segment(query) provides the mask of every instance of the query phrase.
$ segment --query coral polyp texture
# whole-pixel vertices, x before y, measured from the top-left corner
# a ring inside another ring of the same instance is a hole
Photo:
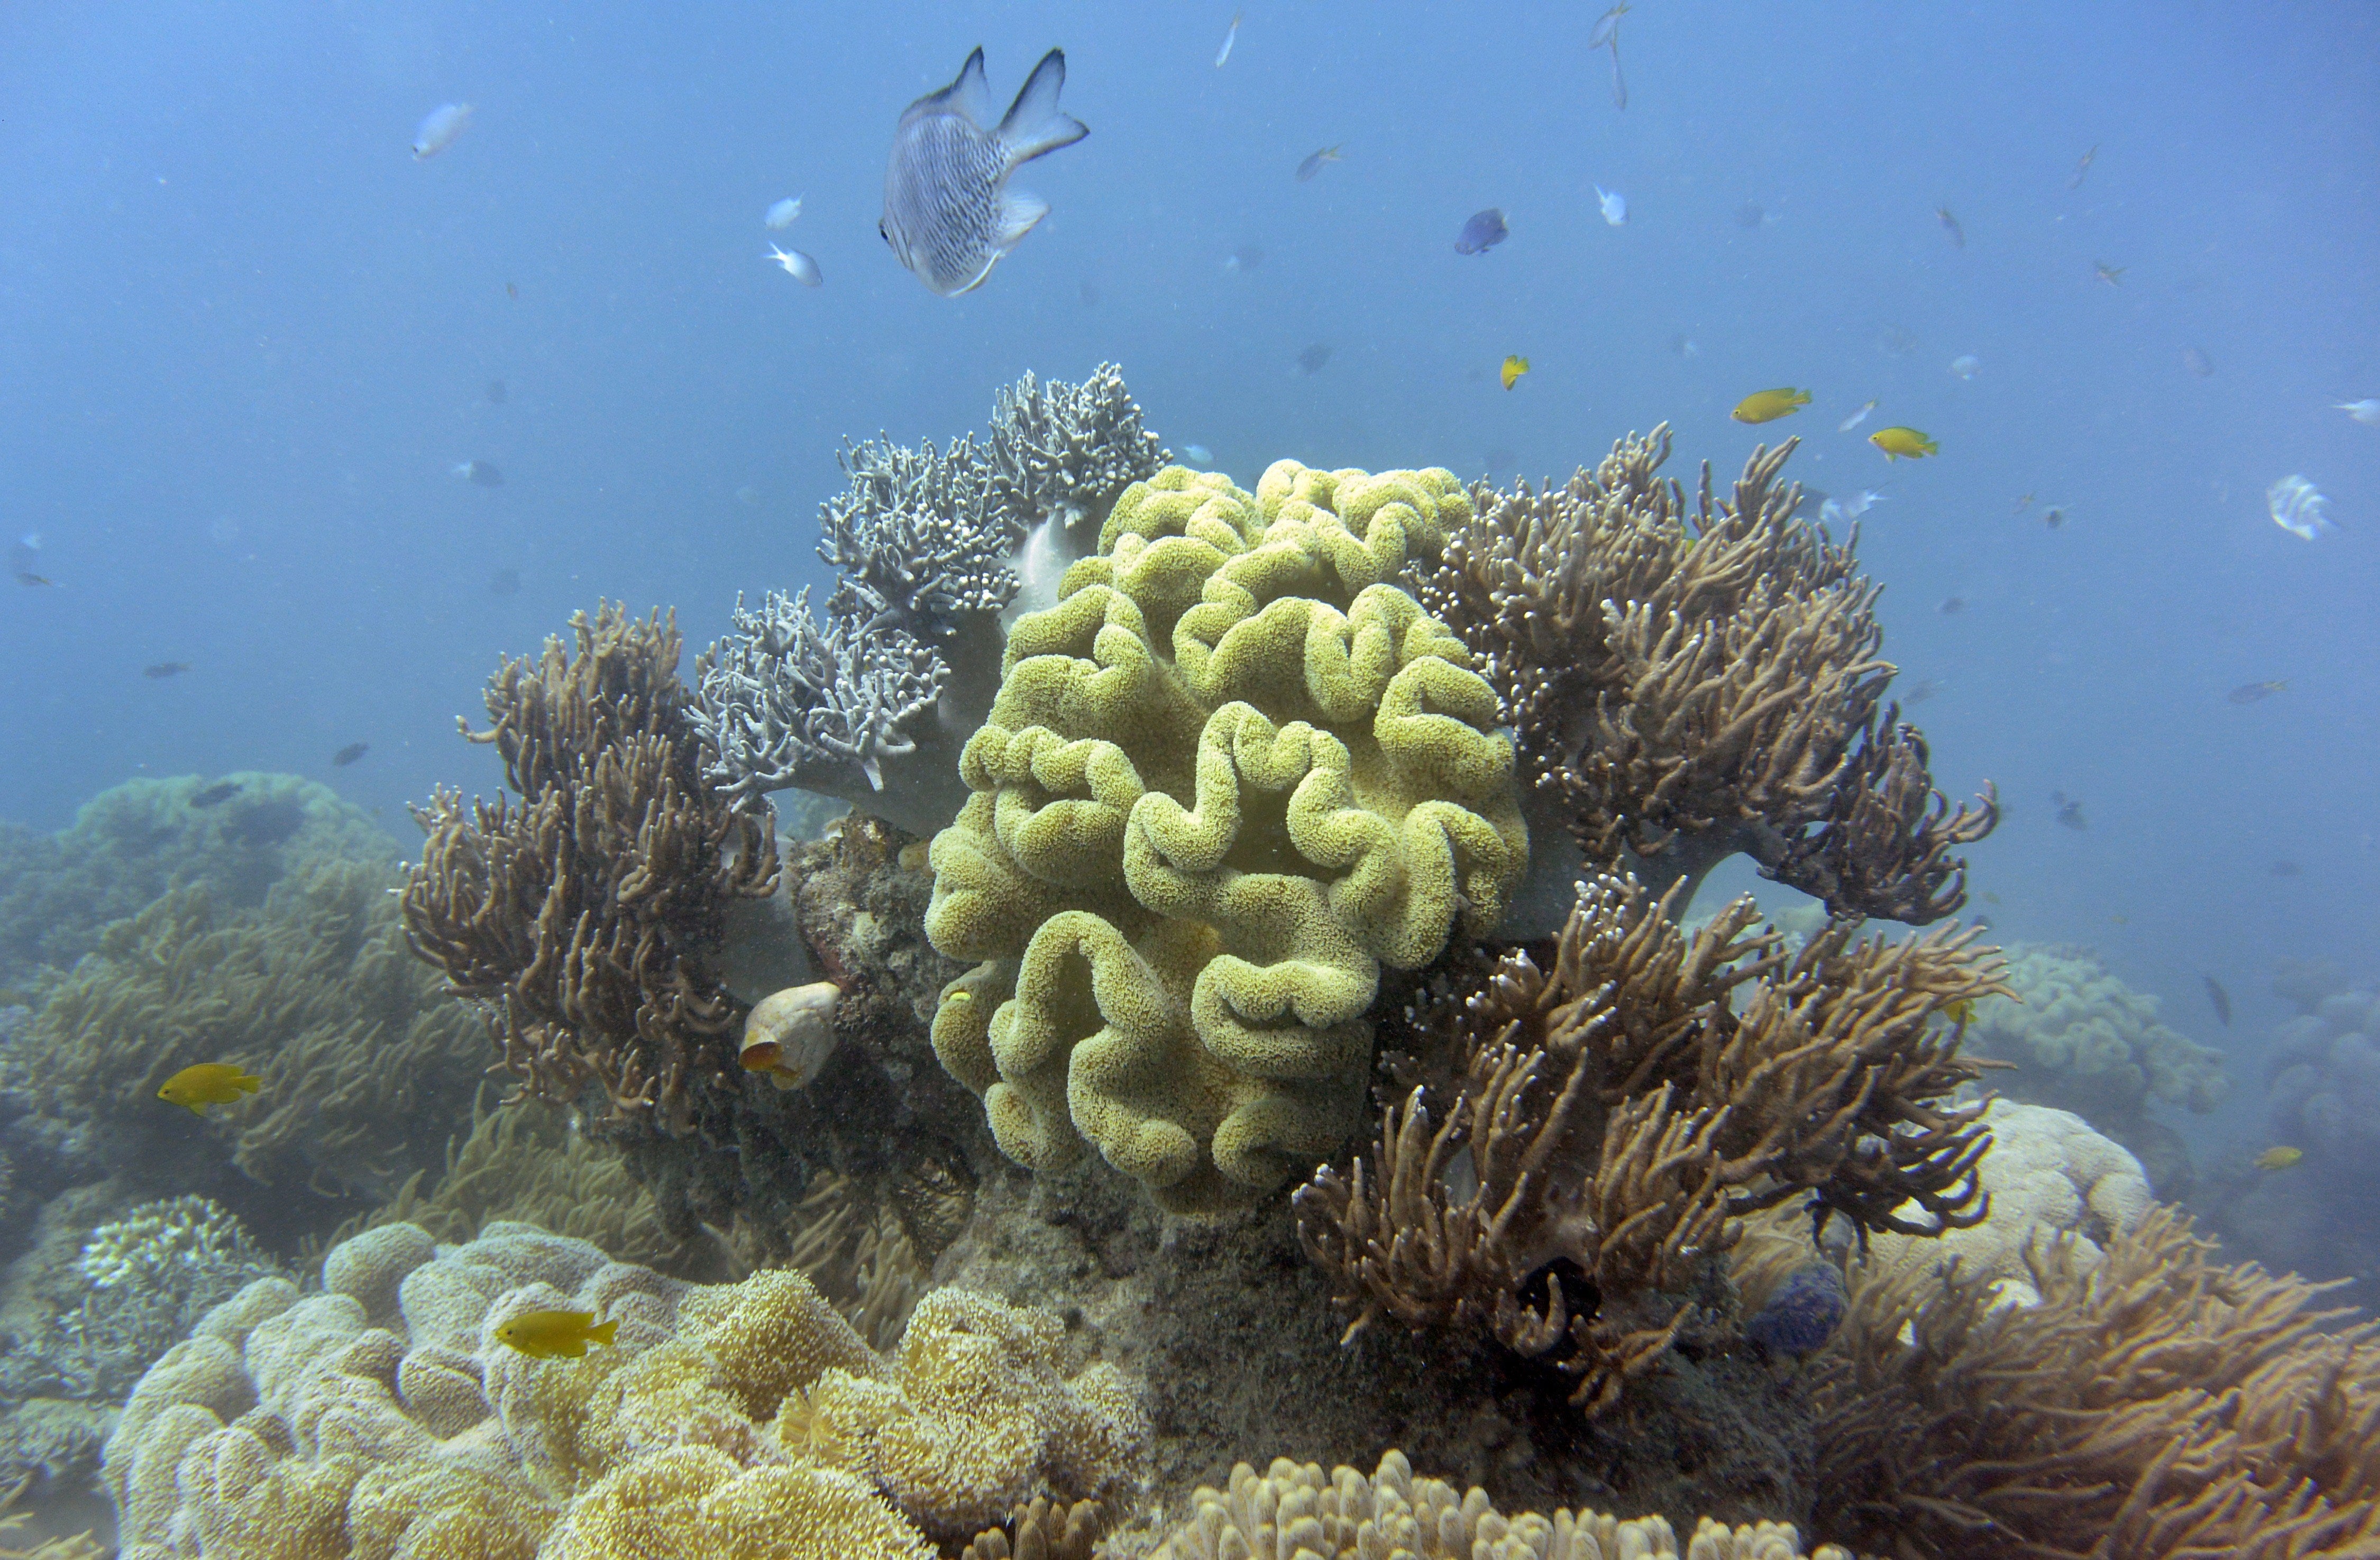
[[[800,1275],[779,1270],[728,1286],[691,1286],[610,1260],[589,1244],[497,1223],[467,1246],[439,1247],[417,1227],[391,1224],[333,1249],[317,1295],[267,1279],[221,1305],[142,1379],[109,1446],[106,1471],[128,1560],[200,1554],[229,1560],[401,1555],[625,1560],[664,1554],[774,1560],[928,1560],[935,1536],[972,1535],[1035,1497],[1130,1503],[1140,1481],[1147,1430],[1131,1390],[1111,1368],[1071,1359],[1059,1319],[953,1289],[929,1298],[892,1357],[872,1352]],[[577,1359],[534,1360],[496,1340],[506,1319],[538,1309],[586,1309],[617,1323],[615,1344]]]
[[[1439,1480],[1415,1477],[1406,1457],[1390,1449],[1368,1479],[1353,1468],[1339,1466],[1326,1479],[1320,1467],[1277,1457],[1262,1476],[1244,1462],[1234,1467],[1227,1492],[1201,1486],[1193,1498],[1195,1514],[1151,1552],[1151,1560],[1302,1560],[1305,1557],[1375,1556],[1398,1560],[1650,1560],[1683,1554],[1694,1560],[1805,1560],[1793,1526],[1767,1521],[1731,1527],[1705,1517],[1682,1547],[1675,1529],[1661,1516],[1624,1520],[1588,1510],[1558,1509],[1550,1518],[1530,1511],[1509,1518],[1495,1510],[1485,1492],[1475,1486],[1465,1493]],[[1821,1544],[1806,1560],[1852,1560],[1850,1551]]]
[[[999,395],[989,440],[906,448],[884,439],[845,446],[840,457],[850,487],[820,507],[821,558],[839,572],[820,623],[807,597],[770,593],[757,611],[737,605],[732,634],[712,649],[694,716],[712,753],[710,776],[729,795],[747,800],[790,786],[834,796],[914,832],[929,833],[946,822],[966,794],[955,780],[958,745],[983,717],[993,694],[1002,613],[1022,591],[1082,552],[1118,493],[1163,466],[1166,453],[1111,365],[1101,364],[1083,385],[1041,382],[1029,373]]]
[[[1377,1146],[1345,1169],[1327,1165],[1295,1197],[1300,1237],[1351,1314],[1350,1337],[1378,1321],[1413,1330],[1485,1328],[1508,1348],[1577,1378],[1572,1399],[1592,1414],[1609,1409],[1690,1330],[1713,1320],[1712,1265],[1735,1242],[1742,1216],[1793,1201],[1866,1230],[1931,1237],[1978,1223],[1985,1213],[1975,1167],[1989,1142],[1981,1105],[1955,1105],[1952,1093],[1978,1075],[1938,1013],[1997,989],[1997,962],[1966,934],[1858,940],[1854,924],[1835,921],[1793,949],[1742,899],[1689,937],[1633,877],[1592,878],[1545,970],[1526,952],[1511,953],[1460,1008],[1447,998],[1416,1027],[1435,1044],[1414,1063],[1424,1078],[1381,1111]]]
[[[1808,1365],[1818,1440],[1818,1528],[1864,1550],[1936,1560],[1990,1560],[2039,1555],[2223,1556],[2244,1560],[2347,1560],[2380,1552],[2380,1347],[2374,1324],[2321,1305],[2326,1287],[2216,1263],[2176,1211],[2158,1207],[2086,1264],[2070,1238],[2036,1243],[2026,1256],[2034,1305],[1999,1305],[1988,1276],[1911,1266],[1871,1275],[1853,1269],[1850,1307],[1837,1338]]]
[[[1824,901],[1830,910],[1925,925],[1955,913],[1964,901],[1964,865],[1954,850],[1988,833],[1998,814],[1988,786],[1976,805],[1951,810],[1931,782],[1925,740],[1883,699],[1895,669],[1881,658],[1876,586],[1858,572],[1852,549],[1795,516],[1802,490],[1779,479],[1793,444],[1755,451],[1729,497],[1716,496],[1707,464],[1692,504],[1682,483],[1658,475],[1671,445],[1666,424],[1555,488],[1479,489],[1439,555],[1415,567],[1415,594],[1478,653],[1519,743],[1524,780],[1537,804],[1565,822],[1591,865],[1633,868],[1658,890],[1676,878],[1694,883],[1729,854],[1748,853],[1767,875]]]
[[[1355,1124],[1367,1072],[1379,965],[1415,969],[1438,956],[1451,933],[1489,931],[1528,865],[1510,743],[1496,728],[1496,698],[1462,646],[1390,580],[1470,512],[1463,490],[1447,472],[1325,472],[1280,462],[1250,495],[1221,477],[1170,468],[1117,499],[1092,555],[1067,571],[1056,607],[1020,618],[1009,635],[999,698],[960,760],[972,796],[930,850],[936,882],[926,930],[943,954],[983,961],[945,990],[933,1024],[934,1049],[951,1073],[983,1097],[994,1135],[1008,1156],[1038,1171],[1064,1167],[1089,1143],[1171,1211],[1207,1211],[1252,1199],[1334,1149]]]

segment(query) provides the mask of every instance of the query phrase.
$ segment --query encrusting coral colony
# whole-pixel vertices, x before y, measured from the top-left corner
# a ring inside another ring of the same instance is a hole
[[[279,861],[219,911],[202,884],[147,886],[4,1043],[12,1098],[51,1096],[0,1141],[0,1184],[72,1185],[76,1133],[115,1131],[186,1061],[244,1058],[266,1087],[186,1127],[220,1161],[199,1203],[137,1209],[144,1171],[54,1200],[34,1249],[113,1286],[199,1240],[223,1281],[164,1340],[119,1352],[142,1375],[122,1409],[92,1400],[126,1556],[1124,1560],[1586,1560],[1592,1556],[2380,1556],[2380,1340],[2300,1280],[2218,1264],[2123,1149],[2065,1110],[1991,1099],[1967,1026],[2038,985],[1953,924],[1995,800],[1951,807],[1893,703],[1874,584],[1783,478],[1792,445],[1756,451],[1731,489],[1665,478],[1666,427],[1558,485],[1467,486],[1445,470],[1266,469],[1253,490],[1173,464],[1111,366],[1079,385],[1022,381],[979,441],[847,444],[820,554],[838,574],[825,610],[771,592],[682,677],[673,620],[606,604],[490,681],[485,699],[509,795],[435,794],[402,896],[357,866]],[[1815,931],[1790,937],[1745,898],[1688,921],[1704,878],[1734,853],[1825,908]],[[273,1223],[241,1183],[308,1187]],[[532,1348],[561,1315],[595,1330]],[[2151,1057],[2131,1099],[2169,1091]],[[820,823],[795,790],[850,805]]]

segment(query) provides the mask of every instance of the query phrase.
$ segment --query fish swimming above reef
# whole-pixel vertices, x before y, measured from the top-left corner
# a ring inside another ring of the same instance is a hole
[[[1489,208],[1475,213],[1465,222],[1454,243],[1456,252],[1463,255],[1484,254],[1509,236],[1509,227],[1500,209]]]
[[[1880,403],[1877,399],[1871,398],[1839,424],[1838,432],[1851,432],[1869,417]]]
[[[2067,517],[2067,512],[2063,506],[2052,505],[2045,508],[2042,518],[2045,525],[2048,529],[2055,530],[2061,528]]]
[[[1920,430],[1900,425],[1881,429],[1869,436],[1869,441],[1887,455],[1888,460],[1906,457],[1913,459],[1938,453],[1938,447],[1936,441]]]
[[[2291,474],[2276,482],[2267,492],[2268,513],[2276,525],[2309,542],[2335,526],[2327,514],[2327,499],[2301,476]]]
[[[2253,1166],[2260,1170],[2276,1171],[2292,1168],[2303,1160],[2303,1151],[2294,1146],[2283,1144],[2269,1147],[2256,1155],[2252,1162]]]
[[[1971,381],[1979,373],[1982,366],[1979,357],[1968,353],[1954,358],[1949,366],[1949,372],[1963,381]]]
[[[2053,801],[2057,807],[2056,819],[2060,826],[2078,830],[2088,829],[2088,822],[2079,800],[2070,798],[2062,792],[2053,792]]]
[[[420,123],[411,147],[412,155],[418,161],[426,160],[450,147],[468,127],[473,112],[469,104],[445,103],[431,111]]]
[[[2096,279],[2111,286],[2120,286],[2122,277],[2127,268],[2109,266],[2104,262],[2094,261],[2094,274]]]
[[[592,1312],[538,1310],[518,1313],[493,1328],[494,1336],[508,1347],[533,1359],[583,1358],[589,1343],[613,1346],[618,1318],[598,1324]]]
[[[1509,392],[1520,379],[1530,371],[1529,359],[1516,355],[1509,355],[1500,368],[1500,378],[1504,389]]]
[[[2227,991],[2213,975],[2203,975],[2202,978],[2210,1005],[2222,1026],[2228,1028],[2232,1021],[2232,1005]]]
[[[167,1079],[158,1091],[157,1098],[203,1116],[208,1106],[235,1104],[261,1089],[261,1080],[235,1065],[223,1063],[198,1063],[182,1069]]]
[[[2066,187],[2070,191],[2079,188],[2084,181],[2095,159],[2098,147],[2095,143],[2081,156]]]
[[[340,768],[351,766],[364,756],[369,750],[369,742],[357,742],[343,747],[334,754],[330,761],[332,767]]]
[[[163,680],[169,679],[191,669],[191,663],[177,661],[164,661],[143,667],[143,676],[152,680]]]
[[[1212,466],[1214,456],[1207,446],[1196,443],[1189,443],[1183,447],[1182,453],[1187,462],[1200,467]]]
[[[1063,50],[1052,49],[1040,59],[997,125],[986,128],[992,104],[985,77],[983,49],[977,47],[949,87],[913,102],[898,122],[887,169],[880,234],[898,260],[937,295],[954,297],[976,287],[1050,210],[1046,202],[1007,185],[1017,167],[1087,137],[1088,128],[1057,108],[1065,73]]]
[[[1214,67],[1220,69],[1225,66],[1234,47],[1243,18],[1243,12],[1235,11],[1231,20],[1224,38],[1213,63]]]
[[[1625,0],[1621,0],[1598,17],[1590,32],[1587,46],[1590,51],[1612,45],[1616,42],[1617,26],[1630,9]]]
[[[1296,360],[1305,373],[1309,376],[1318,373],[1330,362],[1333,350],[1330,344],[1318,342],[1308,345],[1298,354]]]
[[[1339,163],[1344,161],[1342,153],[1343,143],[1317,150],[1300,162],[1293,175],[1298,182],[1307,182],[1313,179],[1326,164]]]
[[[2270,680],[2246,683],[2234,688],[2226,695],[2228,701],[2238,706],[2258,702],[2271,695],[2287,690],[2288,684],[2285,680]]]
[[[1937,612],[1944,616],[1957,615],[1964,611],[1967,604],[1962,597],[1953,595],[1947,598],[1937,605]]]
[[[1595,186],[1599,212],[1608,225],[1616,226],[1625,225],[1627,220],[1627,205],[1624,196],[1620,191],[1607,191],[1599,186]]]
[[[1793,414],[1812,401],[1811,392],[1789,387],[1782,387],[1755,393],[1743,398],[1730,412],[1732,419],[1748,424],[1763,424]]]
[[[211,783],[193,794],[188,804],[194,808],[208,808],[218,805],[238,793],[242,788],[240,782],[229,779]]]
[[[787,273],[807,286],[817,287],[822,284],[822,274],[815,260],[805,252],[797,250],[788,251],[771,243],[770,247],[770,258],[776,261]]]
[[[40,556],[42,544],[40,533],[27,533],[10,545],[10,574],[18,584],[30,587],[53,587],[55,582],[40,572]]]
[[[1232,272],[1243,272],[1251,271],[1260,266],[1266,258],[1266,252],[1260,246],[1245,245],[1236,248],[1223,260],[1223,269]]]
[[[2380,399],[2368,398],[2349,403],[2334,404],[2334,408],[2346,412],[2356,421],[2368,425],[2380,426]]]
[[[505,479],[501,470],[490,462],[475,459],[450,467],[450,474],[466,479],[474,485],[491,489],[503,486]]]
[[[764,225],[771,231],[781,231],[790,226],[801,214],[803,200],[801,197],[780,199],[770,206],[764,213]]]
[[[1946,206],[1937,206],[1936,212],[1937,221],[1954,248],[1963,249],[1966,240],[1961,224]]]
[[[1874,490],[1864,490],[1841,500],[1829,497],[1823,499],[1819,508],[1819,514],[1822,524],[1838,524],[1856,520],[1876,502],[1884,502],[1887,496]]]

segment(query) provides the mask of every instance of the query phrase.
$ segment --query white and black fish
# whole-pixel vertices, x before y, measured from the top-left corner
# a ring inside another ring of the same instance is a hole
[[[1016,167],[1087,136],[1087,127],[1057,110],[1065,70],[1062,50],[1052,49],[1039,61],[998,126],[985,128],[990,109],[981,48],[976,48],[951,86],[911,103],[899,122],[889,163],[880,234],[902,263],[940,296],[955,296],[981,284],[992,268],[1050,211],[1046,201],[1006,187]]]

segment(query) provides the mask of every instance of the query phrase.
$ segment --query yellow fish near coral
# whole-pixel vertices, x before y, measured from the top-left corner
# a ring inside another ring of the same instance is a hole
[[[2289,1145],[2276,1145],[2265,1150],[2254,1157],[2253,1165],[2261,1170],[2280,1170],[2292,1167],[2301,1161],[2303,1155],[2301,1149]]]
[[[1736,405],[1731,414],[1734,420],[1749,424],[1762,424],[1791,415],[1812,401],[1811,392],[1789,387],[1784,387],[1759,392],[1746,397]]]
[[[237,1065],[219,1063],[199,1063],[181,1069],[162,1084],[157,1098],[189,1109],[195,1114],[203,1116],[207,1106],[238,1103],[244,1095],[256,1094],[261,1085],[261,1079],[244,1072]]]
[[[539,1310],[520,1313],[499,1324],[494,1330],[496,1338],[515,1349],[534,1359],[582,1358],[589,1342],[608,1346],[613,1345],[617,1318],[596,1324],[593,1312]]]
[[[1919,458],[1938,453],[1937,443],[1920,430],[1902,426],[1883,429],[1869,436],[1869,441],[1886,454],[1888,460],[1903,457]]]
[[[1528,359],[1513,354],[1504,358],[1500,370],[1500,378],[1503,388],[1509,392],[1522,376],[1530,371],[1531,365]]]
[[[1975,999],[1969,996],[1948,1004],[1941,1010],[1942,1015],[1963,1028],[1973,1021],[1975,1008]]]

